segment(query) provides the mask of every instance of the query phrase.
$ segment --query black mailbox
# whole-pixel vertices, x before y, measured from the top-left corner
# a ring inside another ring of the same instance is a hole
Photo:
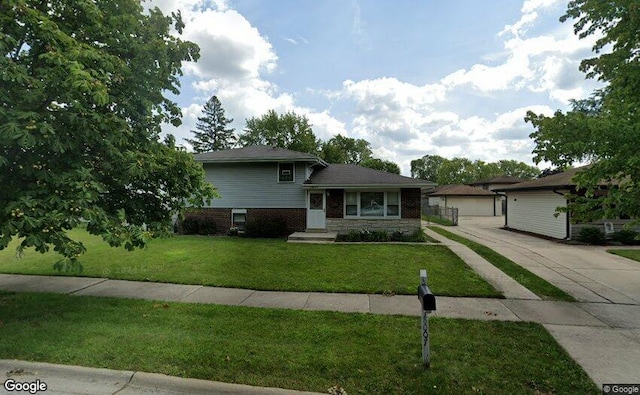
[[[418,296],[422,305],[422,309],[425,311],[436,311],[436,302],[435,297],[427,285],[421,284],[418,288]]]

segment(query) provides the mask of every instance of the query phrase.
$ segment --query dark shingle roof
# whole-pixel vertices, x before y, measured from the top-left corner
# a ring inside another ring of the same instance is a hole
[[[586,167],[578,167],[556,174],[533,180],[523,182],[494,189],[497,191],[520,190],[550,189],[561,188],[570,188],[576,185],[572,180],[576,173],[585,168]]]
[[[384,186],[413,187],[418,188],[431,186],[436,184],[429,181],[412,178],[350,164],[329,164],[327,167],[314,171],[309,180],[304,183],[307,185],[330,186]]]
[[[476,181],[470,185],[475,186],[485,184],[513,184],[527,181],[529,180],[525,179],[504,175],[488,178]]]
[[[276,147],[257,145],[233,149],[209,152],[205,153],[195,154],[194,157],[197,161],[205,163],[213,163],[256,162],[287,161],[317,161],[324,164],[324,162],[315,155],[307,153],[298,152]]]
[[[432,192],[428,196],[496,196],[497,194],[493,192],[485,190],[481,188],[463,184],[456,184],[452,185],[444,185],[437,188]]]

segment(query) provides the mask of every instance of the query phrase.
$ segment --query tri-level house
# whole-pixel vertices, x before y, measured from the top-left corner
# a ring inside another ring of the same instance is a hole
[[[328,164],[316,155],[267,146],[250,146],[241,148],[196,154],[195,159],[202,163],[208,179],[221,195],[202,210],[215,220],[217,229],[222,231],[234,227],[242,228],[247,223],[255,219],[281,218],[285,220],[290,231],[336,232],[341,233],[360,229],[412,232],[421,227],[421,189],[434,187],[435,183],[353,165]]]

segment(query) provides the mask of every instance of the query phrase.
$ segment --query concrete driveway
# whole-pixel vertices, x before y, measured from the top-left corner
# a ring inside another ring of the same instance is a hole
[[[580,302],[572,304],[594,318],[606,324],[606,327],[580,323],[570,325],[548,323],[543,325],[554,337],[585,370],[600,387],[605,383],[640,383],[640,262],[635,261],[607,253],[605,247],[569,245],[500,229],[504,222],[504,217],[460,217],[458,227],[448,227],[447,229],[482,244],[486,245],[574,296]]]
[[[607,247],[569,245],[500,229],[504,224],[504,217],[460,217],[458,227],[452,227],[448,229],[488,246],[574,296],[578,301],[586,302],[640,305],[640,262],[617,256],[606,252]]]

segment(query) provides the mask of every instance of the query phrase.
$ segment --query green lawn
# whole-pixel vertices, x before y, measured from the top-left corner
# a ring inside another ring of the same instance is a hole
[[[77,229],[72,232],[72,237],[84,242],[89,252],[81,258],[84,269],[82,275],[91,277],[208,285],[263,290],[415,294],[421,269],[428,269],[430,287],[437,295],[462,296],[501,297],[500,293],[482,279],[445,246],[390,244],[292,244],[281,240],[194,236],[179,236],[151,242],[148,249],[130,252],[109,247],[101,238],[89,235],[83,230]],[[53,270],[53,263],[60,257],[54,253],[42,255],[30,249],[22,259],[15,258],[15,243],[0,252],[0,273],[55,275],[66,274]]]
[[[481,244],[475,242],[436,226],[429,226],[430,229],[450,239],[465,245],[509,276],[544,300],[577,301],[572,296],[538,276],[493,250]]]
[[[634,260],[640,262],[640,250],[638,249],[608,249],[607,252]]]
[[[0,358],[25,360],[160,373],[211,380],[324,392],[331,386],[341,386],[350,394],[416,394],[433,393],[454,394],[475,393],[498,394],[598,394],[598,390],[581,368],[567,355],[542,326],[530,323],[492,322],[437,318],[430,319],[432,354],[432,367],[426,372],[421,365],[419,317],[411,317],[352,314],[173,303],[167,304],[150,301],[44,294],[0,293]]]

